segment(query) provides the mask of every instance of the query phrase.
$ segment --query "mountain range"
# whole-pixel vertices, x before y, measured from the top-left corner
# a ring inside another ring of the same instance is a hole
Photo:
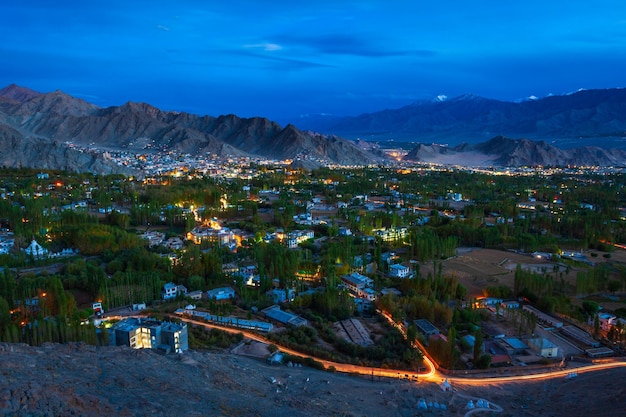
[[[340,137],[299,130],[293,125],[283,127],[265,118],[240,118],[232,114],[217,117],[192,115],[188,113],[164,111],[145,103],[128,102],[120,106],[102,108],[59,91],[43,94],[14,84],[0,90],[0,145],[5,151],[0,159],[0,164],[11,167],[39,165],[36,167],[109,172],[124,172],[125,168],[106,159],[106,150],[123,150],[131,152],[172,152],[195,155],[212,154],[219,157],[260,157],[278,160],[300,160],[313,165],[327,163],[363,165],[380,161],[384,159]],[[99,150],[104,152],[85,152],[86,148]]]
[[[384,110],[352,117],[338,117],[322,116],[301,118],[296,123],[299,127],[339,135],[348,138],[370,140],[394,140],[427,143],[444,143],[452,145],[482,142],[498,136],[536,140],[543,140],[563,148],[570,148],[589,145],[611,148],[615,147],[626,148],[626,88],[582,90],[570,94],[529,99],[519,102],[509,102],[490,99],[468,94],[450,99],[440,96],[433,100],[417,102],[401,108]]]
[[[510,139],[502,136],[498,136],[488,141],[475,144],[464,143],[455,147],[433,144],[419,144],[410,151],[403,159],[405,161],[465,166],[497,166],[504,167],[527,166],[613,166],[622,167],[626,166],[626,150],[618,149],[609,150],[592,146],[568,149],[561,149],[541,141],[533,141],[526,139]]]
[[[240,157],[256,157],[277,160],[292,160],[294,166],[311,168],[330,163],[348,165],[391,164],[396,162],[374,144],[364,141],[352,141],[333,134],[322,134],[309,130],[301,130],[290,124],[284,127],[265,118],[241,118],[234,115],[202,116],[181,112],[165,111],[145,103],[128,102],[122,105],[102,108],[59,91],[41,93],[13,84],[0,90],[0,166],[112,173],[138,174],[110,154],[126,150],[129,154],[187,154],[195,156]],[[418,144],[405,156],[404,161],[479,166],[538,166],[575,165],[626,166],[626,150],[587,146],[565,149],[546,142],[527,139],[539,132],[552,132],[552,138],[564,138],[585,135],[598,143],[607,138],[619,138],[626,129],[626,89],[580,91],[575,94],[517,103],[508,103],[471,96],[464,96],[449,100],[418,103],[398,110],[389,110],[335,122],[340,126],[384,131],[384,126],[397,126],[407,132],[417,129],[425,137],[445,137],[445,144],[466,137],[473,138],[455,147],[430,144]],[[509,135],[526,139],[513,139],[492,133],[505,131]]]

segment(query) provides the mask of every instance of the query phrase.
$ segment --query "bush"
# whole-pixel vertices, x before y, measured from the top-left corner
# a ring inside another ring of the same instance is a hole
[[[475,364],[477,368],[482,369],[487,369],[490,367],[491,363],[491,356],[487,354],[484,354],[479,357]]]

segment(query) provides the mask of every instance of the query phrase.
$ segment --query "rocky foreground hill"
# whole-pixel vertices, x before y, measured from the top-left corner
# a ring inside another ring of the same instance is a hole
[[[303,416],[466,416],[468,400],[484,399],[503,409],[499,416],[540,416],[553,417],[586,415],[623,416],[626,393],[621,382],[626,375],[626,369],[581,374],[575,379],[558,378],[507,383],[462,385],[454,382],[452,392],[443,392],[437,383],[349,376],[310,369],[268,365],[260,359],[228,353],[187,352],[180,355],[161,355],[150,350],[134,350],[124,347],[95,347],[82,344],[48,344],[37,348],[19,344],[0,344],[0,415],[21,417],[46,416],[254,416],[298,417]],[[427,411],[418,407],[420,398],[432,406]],[[445,411],[432,407],[435,402],[446,407]]]
[[[265,118],[240,118],[234,115],[213,116],[200,116],[182,112],[163,111],[148,104],[129,102],[123,105],[102,108],[59,91],[43,94],[14,84],[0,90],[0,146],[4,151],[0,164],[4,166],[70,169],[74,171],[124,171],[124,167],[113,163],[100,155],[107,150],[122,150],[132,152],[172,152],[183,154],[225,157],[253,156],[276,160],[297,159],[325,163],[364,165],[383,159],[356,146],[353,142],[334,136],[301,131],[291,125],[283,127]],[[87,152],[83,149],[96,149],[102,152]]]

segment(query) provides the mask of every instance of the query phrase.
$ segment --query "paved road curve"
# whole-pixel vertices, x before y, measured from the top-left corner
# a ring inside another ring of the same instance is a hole
[[[434,363],[424,354],[424,362],[427,368],[427,372],[417,372],[353,365],[334,362],[308,355],[305,355],[323,364],[326,368],[333,367],[339,372],[371,376],[407,379],[419,381],[441,382],[446,379],[451,382],[469,385],[485,385],[497,383],[502,383],[526,380],[541,380],[566,377],[574,372],[578,374],[620,367],[626,367],[626,362],[614,362],[588,365],[576,368],[539,373],[493,377],[450,377],[436,370]],[[186,322],[205,327],[218,329],[232,333],[241,333],[245,338],[268,344],[275,344],[282,352],[303,357],[303,354],[287,347],[279,345],[259,334],[241,329],[216,325],[184,316],[177,315],[173,316]]]

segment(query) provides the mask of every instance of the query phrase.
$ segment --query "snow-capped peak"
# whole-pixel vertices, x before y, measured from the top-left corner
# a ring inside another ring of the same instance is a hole
[[[434,100],[436,102],[441,102],[446,101],[448,97],[446,95],[440,94],[442,95],[437,95]]]

